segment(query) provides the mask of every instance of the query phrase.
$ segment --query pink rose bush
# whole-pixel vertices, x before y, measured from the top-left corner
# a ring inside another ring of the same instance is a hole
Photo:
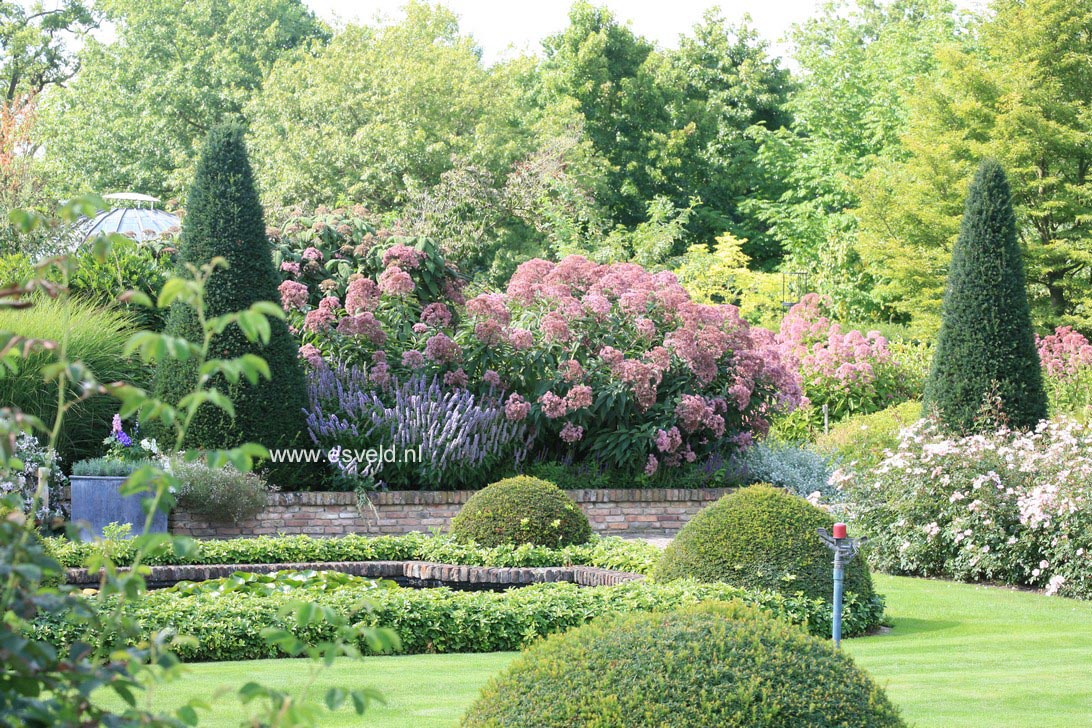
[[[870,539],[870,559],[882,570],[894,573],[953,578],[967,581],[986,580],[1044,588],[1050,593],[1092,599],[1092,427],[1067,419],[1042,422],[1033,432],[998,431],[987,435],[948,437],[927,419],[903,431],[898,447],[887,452],[879,466],[856,472],[851,468],[835,472],[831,481],[849,495],[857,522]]]

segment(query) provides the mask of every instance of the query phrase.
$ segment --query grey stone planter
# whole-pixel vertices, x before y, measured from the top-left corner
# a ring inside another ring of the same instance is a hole
[[[80,524],[81,538],[88,539],[102,535],[104,527],[112,523],[131,524],[133,536],[142,534],[146,517],[141,502],[143,498],[149,497],[150,492],[127,496],[122,496],[119,491],[126,478],[109,476],[71,476],[71,520]],[[150,532],[167,532],[168,516],[163,512],[157,512],[152,521]]]

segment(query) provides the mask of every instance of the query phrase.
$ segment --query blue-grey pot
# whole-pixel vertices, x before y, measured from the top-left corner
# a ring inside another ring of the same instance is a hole
[[[103,528],[111,523],[130,524],[132,535],[141,535],[146,519],[141,500],[150,496],[150,491],[134,495],[122,496],[119,491],[127,477],[103,476],[70,476],[71,496],[71,520],[79,524],[81,537],[86,540],[103,534]],[[163,534],[168,528],[168,515],[164,512],[157,512],[152,521],[150,532]]]

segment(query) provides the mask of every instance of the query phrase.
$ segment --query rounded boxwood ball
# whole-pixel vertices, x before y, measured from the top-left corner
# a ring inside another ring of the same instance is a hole
[[[587,542],[592,534],[588,519],[573,500],[555,485],[547,481],[527,476],[517,476],[489,485],[472,496],[452,521],[451,532],[459,541],[472,541],[487,547],[509,544],[530,544],[555,547]]]
[[[796,728],[800,726],[831,726],[881,728],[905,725],[883,691],[841,651],[793,626],[736,602],[707,603],[679,612],[612,615],[564,633],[552,635],[530,647],[487,685],[464,717],[463,726],[474,728],[521,725],[547,728],[595,725],[601,728],[659,726],[687,727]]]
[[[807,597],[833,600],[832,554],[816,533],[821,526],[830,531],[834,522],[833,517],[799,497],[768,485],[761,484],[741,489],[725,496],[696,514],[666,549],[654,573],[656,580],[691,578],[701,581],[721,581],[745,588],[767,589],[789,595],[802,591]],[[845,591],[856,594],[863,603],[874,597],[871,579],[864,557],[857,557],[846,568]]]

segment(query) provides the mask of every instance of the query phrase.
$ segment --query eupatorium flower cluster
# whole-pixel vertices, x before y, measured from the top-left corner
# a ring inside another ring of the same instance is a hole
[[[777,342],[782,357],[798,369],[806,396],[813,405],[828,405],[832,417],[839,417],[852,413],[868,413],[882,409],[909,396],[909,380],[902,374],[885,338],[878,331],[862,332],[855,330],[844,331],[840,325],[832,321],[829,313],[832,303],[831,298],[812,293],[806,295],[790,309],[781,324]]]

